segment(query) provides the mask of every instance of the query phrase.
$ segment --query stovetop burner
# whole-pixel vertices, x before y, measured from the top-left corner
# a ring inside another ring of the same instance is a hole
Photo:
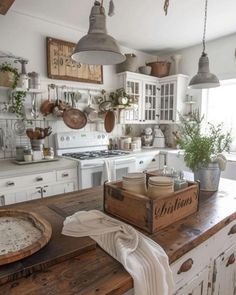
[[[128,152],[127,152],[119,150],[103,150],[99,151],[82,152],[74,153],[65,153],[61,155],[64,156],[69,157],[71,158],[80,160],[84,160],[100,158],[107,158],[112,157],[126,155],[130,153]]]

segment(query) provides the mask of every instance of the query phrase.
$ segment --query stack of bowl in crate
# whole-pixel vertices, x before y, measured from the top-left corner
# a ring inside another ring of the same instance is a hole
[[[130,191],[134,192],[138,194],[146,195],[146,174],[144,173],[129,173],[128,175],[123,177],[123,188]]]

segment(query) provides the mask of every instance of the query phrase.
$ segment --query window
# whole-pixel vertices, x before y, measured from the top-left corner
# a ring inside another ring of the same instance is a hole
[[[208,89],[203,92],[202,106],[202,113],[205,117],[205,121],[214,124],[224,123],[224,128],[227,130],[232,130],[231,134],[233,138],[232,148],[231,146],[232,151],[236,151],[236,80],[229,80],[225,81],[221,81],[221,86],[217,88]]]

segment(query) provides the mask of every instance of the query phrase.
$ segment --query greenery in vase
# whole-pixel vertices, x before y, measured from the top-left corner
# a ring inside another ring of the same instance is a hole
[[[211,123],[207,123],[207,131],[204,133],[202,130],[202,125],[204,116],[200,117],[199,111],[195,111],[192,115],[190,120],[180,115],[180,136],[177,141],[181,149],[184,149],[184,158],[187,166],[193,171],[197,170],[200,165],[206,166],[210,163],[215,162],[219,162],[220,159],[218,155],[225,151],[228,152],[230,151],[230,147],[232,140],[230,132],[225,132],[223,129],[223,124],[219,124],[215,126]]]
[[[20,77],[20,75],[17,68],[12,67],[10,63],[4,62],[6,63],[1,64],[0,67],[0,71],[3,72],[9,72],[13,74],[14,76],[14,80],[12,85],[12,89],[15,91],[12,92],[12,97],[11,112],[15,113],[17,117],[22,118],[24,121],[25,119],[24,105],[26,94],[26,92],[24,91],[18,91],[14,90],[16,88]]]
[[[22,117],[20,118],[25,119],[24,105],[26,93],[25,91],[16,91],[12,93],[12,100],[11,111],[16,114],[17,117]]]
[[[14,76],[14,80],[12,86],[13,89],[15,89],[19,80],[20,76],[20,75],[17,68],[12,67],[10,63],[4,62],[6,63],[1,64],[0,67],[0,71],[3,72],[9,72],[13,74]]]
[[[109,96],[110,100],[111,100],[114,107],[116,107],[120,105],[124,106],[125,107],[129,107],[130,105],[131,98],[130,97],[126,92],[124,88],[120,88],[116,90],[115,91],[110,93]],[[125,103],[120,103],[119,99],[121,98],[125,98],[127,102]]]

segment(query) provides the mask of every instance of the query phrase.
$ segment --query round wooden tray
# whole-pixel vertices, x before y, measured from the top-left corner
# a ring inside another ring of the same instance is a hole
[[[51,237],[52,231],[51,225],[43,218],[39,215],[35,213],[19,210],[4,209],[0,211],[0,224],[2,222],[2,230],[7,231],[7,235],[11,236],[13,243],[15,238],[16,244],[19,240],[19,237],[17,239],[17,233],[19,236],[19,231],[14,233],[8,224],[10,224],[9,219],[12,223],[13,217],[16,223],[18,219],[20,224],[28,224],[29,228],[35,228],[37,233],[38,237],[33,239],[32,243],[15,251],[6,250],[7,253],[3,254],[1,252],[5,252],[3,248],[1,249],[0,256],[0,265],[4,265],[24,258],[31,255],[39,250],[45,246],[49,241]],[[1,241],[2,236],[0,236],[0,245]],[[24,232],[24,228],[22,226],[23,230]],[[9,220],[7,221],[8,216]],[[3,221],[3,217],[5,218]],[[28,238],[29,236],[25,237]],[[3,228],[6,227],[6,229]]]

